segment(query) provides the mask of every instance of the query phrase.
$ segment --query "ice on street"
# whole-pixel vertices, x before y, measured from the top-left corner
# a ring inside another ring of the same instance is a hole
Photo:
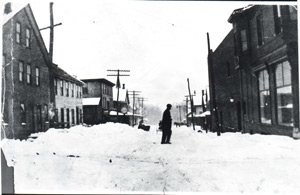
[[[9,166],[14,166],[15,193],[107,193],[150,192],[154,193],[189,192],[248,192],[293,193],[300,192],[300,140],[295,140],[289,137],[270,135],[253,135],[238,133],[225,133],[218,137],[215,133],[199,133],[192,128],[184,126],[178,127],[173,126],[173,132],[171,140],[172,144],[160,145],[161,133],[156,131],[157,127],[153,125],[148,132],[122,124],[108,123],[90,127],[76,126],[69,129],[51,129],[43,133],[35,134],[36,139],[21,140],[2,140],[2,147]]]

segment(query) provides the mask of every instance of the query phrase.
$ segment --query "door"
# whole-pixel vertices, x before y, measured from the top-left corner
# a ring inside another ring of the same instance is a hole
[[[42,112],[41,105],[38,105],[37,108],[37,131],[42,131],[43,130],[42,127]]]

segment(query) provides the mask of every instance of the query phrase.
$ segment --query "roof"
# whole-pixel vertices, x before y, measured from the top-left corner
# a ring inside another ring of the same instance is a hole
[[[82,98],[82,102],[83,106],[94,105],[99,105],[101,98]]]
[[[111,86],[115,86],[115,84],[108,80],[103,78],[95,78],[93,79],[81,79],[81,81],[85,82],[83,83],[92,82],[98,82],[105,83]]]
[[[233,11],[228,20],[228,22],[229,22],[231,23],[233,18],[234,18],[241,15],[242,14],[243,14],[247,11],[253,7],[255,6],[253,5],[249,5],[247,6],[242,8],[236,9]]]
[[[85,84],[81,81],[68,74],[68,73],[59,67],[57,67],[59,66],[53,63],[51,67],[51,70],[54,76],[59,78],[62,79],[72,82],[76,83],[80,85],[81,85]]]

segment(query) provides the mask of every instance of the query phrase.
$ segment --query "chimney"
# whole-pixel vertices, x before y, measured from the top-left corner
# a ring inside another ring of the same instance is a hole
[[[125,89],[125,85],[124,83],[122,89]]]
[[[4,10],[4,14],[9,14],[11,11],[12,13],[11,4],[12,3],[6,3],[5,6]]]

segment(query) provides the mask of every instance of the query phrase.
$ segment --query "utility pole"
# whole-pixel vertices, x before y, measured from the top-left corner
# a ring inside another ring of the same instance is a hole
[[[204,101],[204,90],[202,90],[202,102],[203,112],[207,111],[206,110],[205,104]]]
[[[50,2],[50,26],[43,28],[40,29],[41,32],[41,30],[50,29],[50,36],[49,53],[49,57],[51,61],[51,65],[53,61],[53,52],[54,36],[54,27],[61,25],[63,24],[61,23],[59,23],[54,25],[53,7],[53,2]]]
[[[132,125],[134,128],[135,121],[134,112],[135,98],[136,95],[140,95],[138,93],[142,92],[141,91],[137,91],[133,90],[134,91],[128,91],[133,93],[128,95],[133,95],[133,108],[132,106],[133,110],[132,108],[133,112],[132,119],[133,120]]]
[[[187,112],[186,116],[187,124],[188,122],[188,102],[190,101],[191,107],[191,114],[193,111],[193,106],[192,102],[193,100],[192,101],[191,96],[196,96],[194,95],[189,96],[191,95],[189,95],[184,96],[187,97],[185,98],[187,99],[182,101],[186,101],[186,114]],[[190,97],[190,100],[189,99]]]
[[[190,87],[189,78],[187,78],[188,85],[188,89],[191,103],[191,110],[192,120],[193,126],[193,130],[195,130],[195,127],[193,113],[193,101],[192,96],[190,91]]]
[[[220,136],[220,132],[218,116],[216,103],[215,94],[214,76],[213,71],[212,53],[213,53],[211,49],[210,48],[210,42],[209,33],[207,33],[208,51],[208,62],[209,80],[209,84],[211,93],[211,97],[210,97],[212,100],[212,106],[210,106],[211,115],[212,117],[214,113],[214,115],[217,131],[217,135]],[[213,123],[213,119],[211,122],[211,128]]]
[[[110,74],[106,76],[117,76],[116,89],[117,87],[117,123],[119,120],[118,121],[119,116],[119,88],[121,87],[120,82],[120,81],[119,77],[122,76],[131,76],[127,74],[120,74],[120,72],[130,72],[130,70],[122,70],[116,69],[118,70],[106,70],[109,71],[113,71],[118,73],[116,74]]]
[[[142,97],[137,99],[139,100],[137,101],[141,101],[142,103],[142,121],[144,117],[143,118],[144,114],[144,111],[143,102],[148,100],[146,99],[148,98],[144,98]]]

